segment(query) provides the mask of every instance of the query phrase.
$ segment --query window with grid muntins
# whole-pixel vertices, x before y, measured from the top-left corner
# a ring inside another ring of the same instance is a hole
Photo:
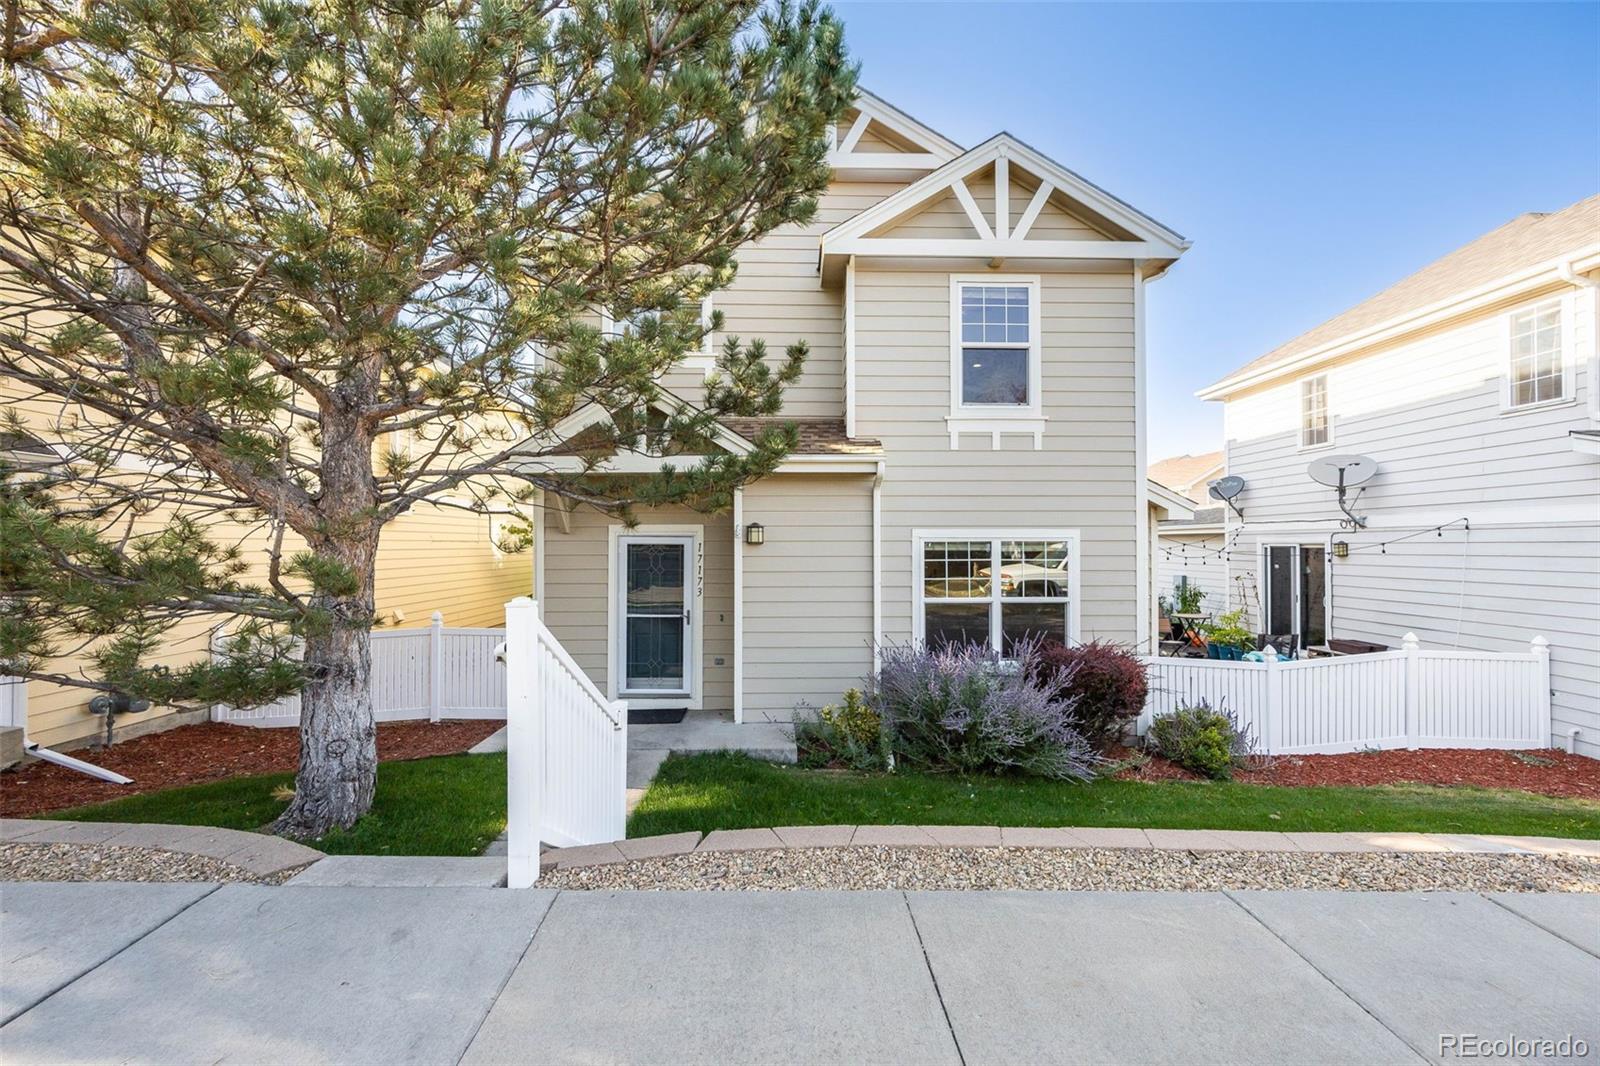
[[[997,538],[924,541],[921,600],[924,642],[932,648],[953,643],[976,643],[1011,657],[1019,641],[1048,639],[1063,642],[1070,640],[1070,615],[1069,544],[1067,540]]]
[[[1024,285],[998,285],[964,284],[961,288],[961,404],[969,406],[1027,406],[1033,398],[1029,396],[1030,358],[1032,343],[1030,315],[1030,288]]]
[[[1533,308],[1513,314],[1510,321],[1510,406],[1516,407],[1562,399],[1564,395],[1565,375],[1562,353],[1561,306],[1559,301],[1552,301]]]
[[[1328,409],[1327,382],[1326,375],[1319,375],[1302,382],[1302,405],[1301,446],[1310,447],[1328,443],[1330,439]]]

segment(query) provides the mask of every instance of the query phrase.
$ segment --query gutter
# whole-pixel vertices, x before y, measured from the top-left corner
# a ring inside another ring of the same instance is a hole
[[[1588,270],[1600,265],[1600,247],[1592,245],[1575,254],[1516,272],[1451,297],[1380,322],[1373,326],[1337,338],[1281,363],[1244,376],[1232,375],[1195,392],[1196,397],[1203,400],[1224,400],[1233,393],[1286,376],[1327,359],[1350,354],[1410,330],[1423,328],[1513,296],[1521,290],[1554,279],[1582,286],[1592,284],[1585,278],[1572,282],[1566,272],[1577,276],[1580,261]]]

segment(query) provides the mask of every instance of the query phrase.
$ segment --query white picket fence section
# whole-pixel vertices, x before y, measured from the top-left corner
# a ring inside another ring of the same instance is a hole
[[[445,628],[441,614],[435,611],[429,628],[372,632],[371,637],[372,671],[371,684],[376,720],[505,719],[506,689],[504,672],[496,665],[496,649],[505,638],[504,630],[496,628]],[[212,706],[211,720],[258,727],[298,727],[301,707],[298,693],[268,704],[251,707]]]
[[[1270,649],[1262,663],[1147,656],[1150,691],[1138,726],[1142,734],[1153,716],[1202,700],[1229,711],[1251,732],[1261,754],[1345,753],[1370,748],[1544,748],[1551,743],[1549,642],[1535,636],[1527,654],[1501,654],[1457,650],[1423,651],[1414,635],[1407,634],[1401,650],[1341,657],[1281,661]]]
[[[507,604],[504,655],[507,694],[508,808],[508,887],[528,887],[538,880],[540,841],[562,846],[601,843],[624,838],[626,817],[627,703],[609,700],[589,679],[539,618],[536,601],[524,597]]]

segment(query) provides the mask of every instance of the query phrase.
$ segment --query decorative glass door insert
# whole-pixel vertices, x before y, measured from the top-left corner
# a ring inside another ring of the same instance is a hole
[[[692,623],[690,587],[693,537],[622,538],[623,600],[621,604],[623,657],[623,691],[669,695],[690,693],[688,629]]]

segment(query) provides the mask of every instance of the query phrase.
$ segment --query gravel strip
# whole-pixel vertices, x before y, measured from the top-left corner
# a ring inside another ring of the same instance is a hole
[[[69,882],[102,881],[129,882],[184,882],[281,884],[305,867],[301,866],[262,876],[218,859],[149,848],[96,844],[14,842],[0,845],[0,881],[46,881]]]
[[[1452,853],[1326,853],[1190,851],[1150,849],[1085,849],[853,847],[695,853],[623,863],[581,867],[541,874],[539,887],[572,889],[767,890],[827,889],[986,890],[993,889],[1214,891],[1228,889],[1334,889],[1368,891],[1457,891],[1600,892],[1600,862],[1572,857]]]

